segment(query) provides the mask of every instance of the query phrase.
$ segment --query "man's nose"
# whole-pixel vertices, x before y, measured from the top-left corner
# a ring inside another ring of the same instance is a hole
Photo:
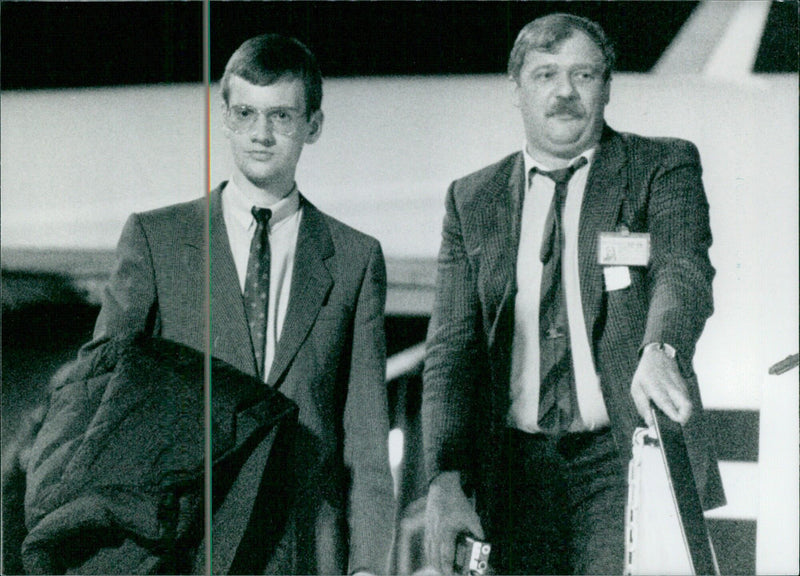
[[[274,128],[270,119],[264,113],[259,113],[254,123],[249,132],[250,136],[254,141],[263,142],[274,142]]]
[[[557,74],[556,83],[556,91],[557,95],[566,98],[572,97],[575,93],[575,86],[571,77],[568,72]]]

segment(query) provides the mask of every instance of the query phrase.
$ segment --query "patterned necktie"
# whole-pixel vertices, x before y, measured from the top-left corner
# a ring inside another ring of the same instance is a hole
[[[251,242],[244,291],[244,304],[250,331],[251,341],[258,369],[258,375],[263,379],[265,370],[264,359],[270,280],[270,266],[269,223],[272,214],[269,209],[253,207],[251,212],[257,223],[256,229]]]
[[[562,283],[562,256],[564,241],[562,214],[567,192],[568,182],[574,173],[588,162],[582,156],[577,162],[565,169],[548,172],[533,169],[556,182],[554,194],[546,222],[540,257],[543,264],[541,283],[539,318],[540,367],[540,396],[538,424],[542,431],[549,434],[559,434],[568,430],[574,418],[574,408],[577,401],[575,394],[574,374],[571,353],[566,301]]]

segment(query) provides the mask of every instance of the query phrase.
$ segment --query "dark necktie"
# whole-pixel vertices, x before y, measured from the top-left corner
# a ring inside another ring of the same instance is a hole
[[[568,430],[574,418],[574,410],[576,402],[573,366],[571,352],[566,300],[562,279],[562,256],[564,241],[562,214],[567,192],[568,183],[574,172],[586,164],[587,160],[582,157],[569,168],[548,172],[533,169],[555,181],[554,195],[545,226],[540,258],[543,264],[541,283],[539,318],[540,367],[540,396],[538,424],[542,431],[549,434],[559,434]]]
[[[264,378],[264,357],[270,283],[270,266],[269,223],[272,212],[268,209],[253,207],[251,212],[256,221],[257,226],[251,242],[244,291],[244,304],[250,331],[251,341],[257,364],[259,377]]]

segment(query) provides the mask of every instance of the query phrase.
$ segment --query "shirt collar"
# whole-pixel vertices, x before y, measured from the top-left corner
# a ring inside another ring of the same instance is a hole
[[[541,171],[549,171],[553,168],[548,167],[537,161],[530,155],[527,149],[527,145],[526,142],[523,146],[523,151],[526,179],[526,183],[528,179],[527,176],[534,167]],[[573,158],[569,161],[568,165],[572,165],[576,160],[582,156],[586,158],[587,162],[587,167],[590,166],[596,151],[597,146],[588,149]]]
[[[223,192],[223,198],[227,197],[226,205],[230,209],[232,218],[244,229],[248,229],[256,224],[251,212],[252,207],[269,208],[272,212],[270,219],[270,228],[295,214],[300,209],[300,193],[296,184],[288,195],[273,204],[265,204],[262,199],[254,198],[249,194],[236,185],[232,177],[226,185]]]

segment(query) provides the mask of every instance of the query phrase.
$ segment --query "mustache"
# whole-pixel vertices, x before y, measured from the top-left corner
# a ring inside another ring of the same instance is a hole
[[[574,117],[579,118],[584,116],[584,111],[582,107],[579,103],[569,100],[559,100],[554,104],[552,108],[548,110],[546,114],[548,116],[563,115],[570,115]]]

